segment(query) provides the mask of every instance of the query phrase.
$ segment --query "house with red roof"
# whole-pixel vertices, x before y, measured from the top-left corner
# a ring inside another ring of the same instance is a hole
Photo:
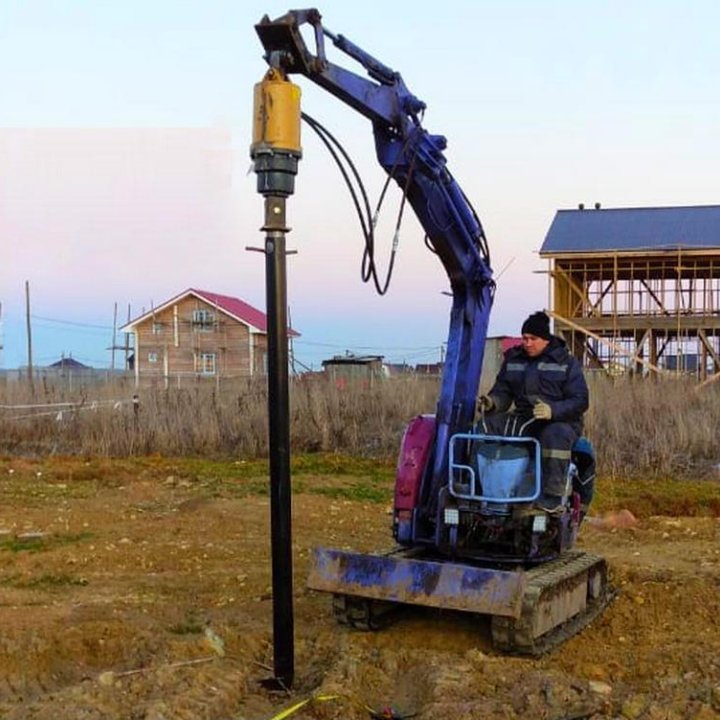
[[[267,317],[263,312],[236,297],[190,288],[124,325],[120,330],[134,336],[134,349],[133,362],[136,381],[178,379],[196,377],[248,377],[265,374],[267,370]],[[298,336],[297,332],[289,330],[289,337]]]

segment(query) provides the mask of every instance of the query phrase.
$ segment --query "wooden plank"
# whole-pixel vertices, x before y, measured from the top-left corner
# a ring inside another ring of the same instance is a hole
[[[563,317],[552,311],[548,310],[547,314],[572,328],[581,332],[595,339],[599,342],[611,348],[617,353],[630,358],[634,361],[643,365],[660,374],[668,374],[668,372],[641,357],[636,353],[629,352],[616,343],[592,332],[580,325],[568,319]]]

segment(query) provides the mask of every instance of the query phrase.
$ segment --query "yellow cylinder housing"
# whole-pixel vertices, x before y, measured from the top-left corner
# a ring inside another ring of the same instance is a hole
[[[252,157],[258,151],[270,149],[281,150],[301,156],[300,136],[301,114],[300,103],[301,91],[300,87],[289,81],[280,71],[273,68],[268,72],[263,80],[254,86],[253,140],[250,150]]]

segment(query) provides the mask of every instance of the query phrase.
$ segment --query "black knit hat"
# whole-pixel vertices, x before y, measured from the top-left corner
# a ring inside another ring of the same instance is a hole
[[[541,310],[530,315],[525,321],[522,326],[521,334],[532,335],[549,341],[551,337],[549,316]]]

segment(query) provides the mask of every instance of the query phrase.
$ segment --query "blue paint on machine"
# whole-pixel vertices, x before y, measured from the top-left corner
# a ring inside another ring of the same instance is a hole
[[[308,582],[309,589],[348,594],[358,597],[518,618],[526,579],[522,572],[488,568],[462,563],[415,558],[404,555],[372,555],[318,547],[314,552],[314,562]]]

